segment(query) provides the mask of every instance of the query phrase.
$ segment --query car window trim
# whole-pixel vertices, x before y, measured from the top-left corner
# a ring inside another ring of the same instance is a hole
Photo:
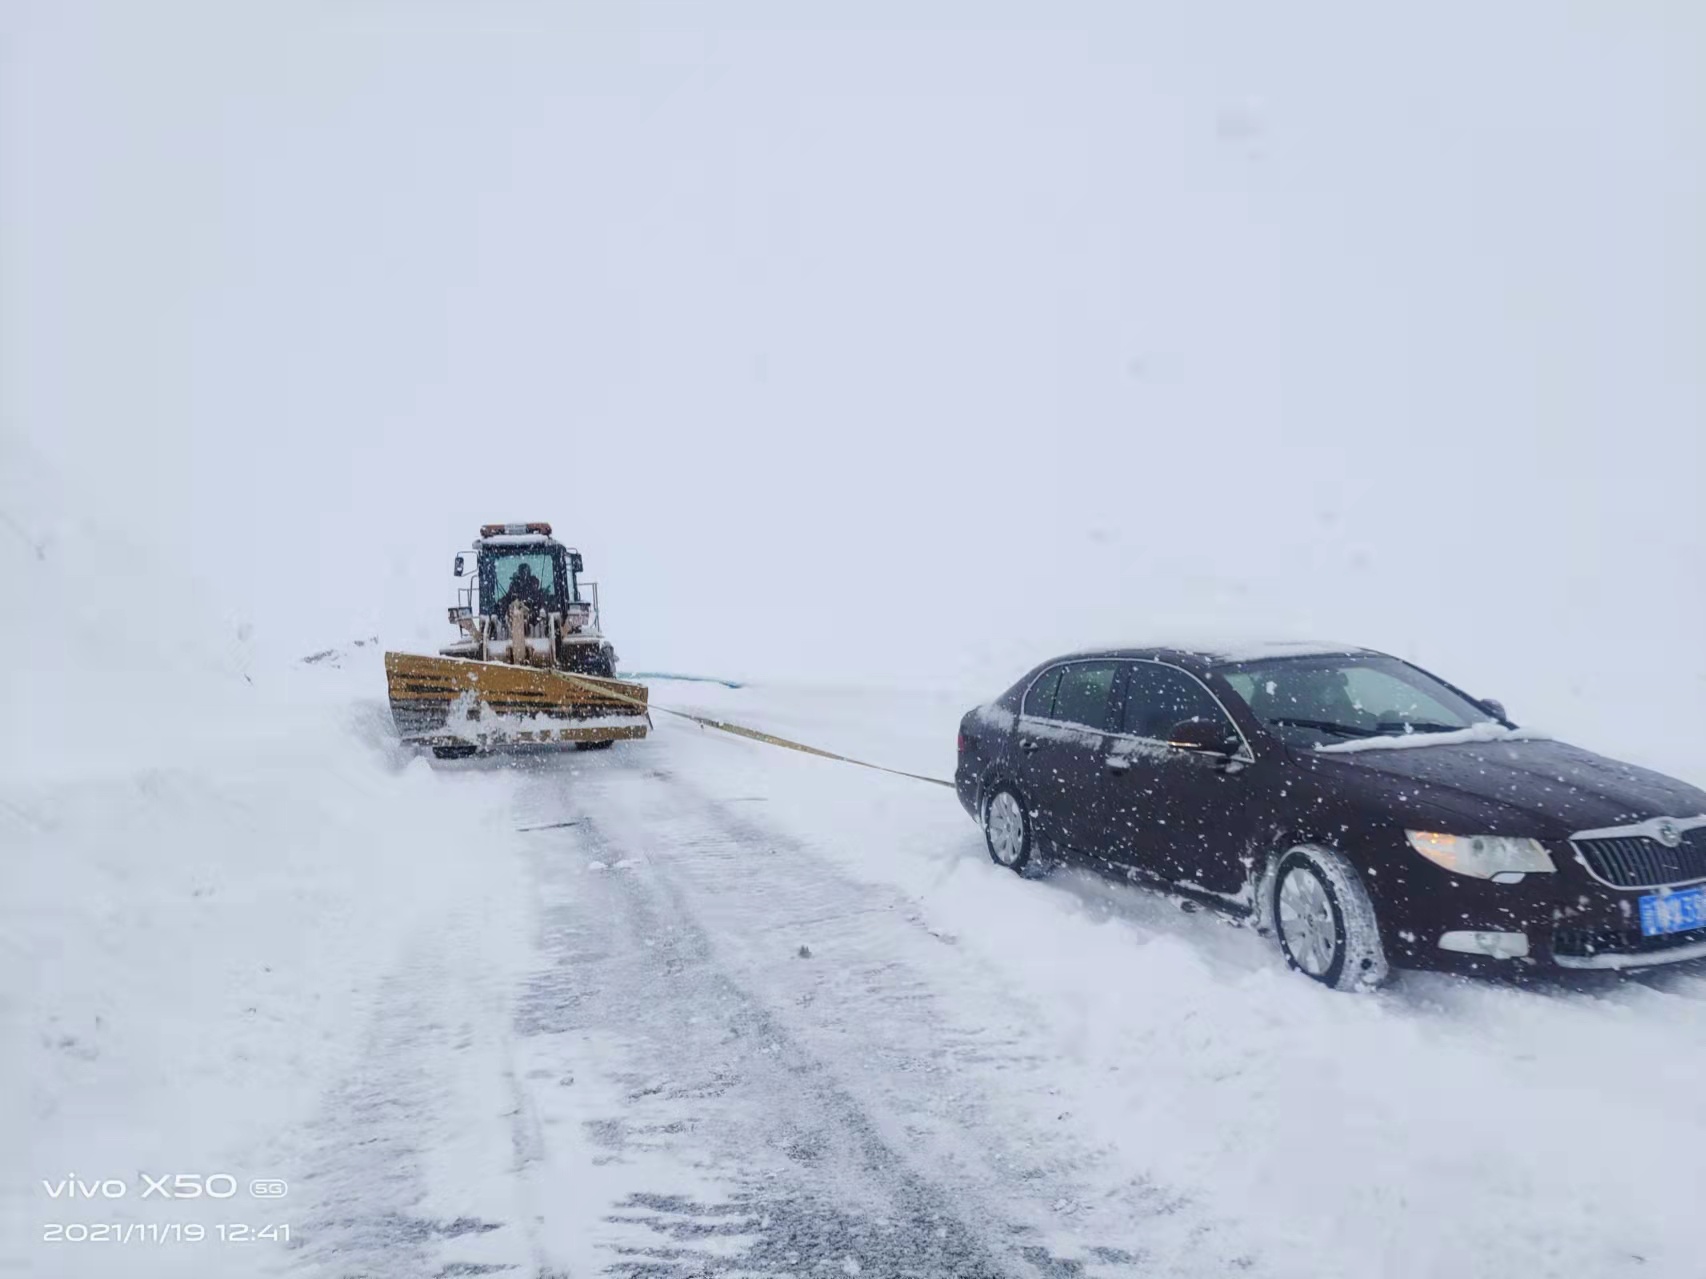
[[[1110,732],[1108,727],[1114,702],[1114,694],[1121,676],[1122,659],[1103,657],[1076,658],[1057,661],[1043,666],[1026,686],[1020,700],[1018,719],[1106,735]],[[1058,669],[1063,672],[1068,666],[1103,663],[1114,666],[1115,682],[1110,684],[1104,715],[1104,727],[1097,728],[1074,721],[1033,715],[1025,712],[1023,707],[1033,687],[1052,671]]]
[[[1164,667],[1188,676],[1207,692],[1239,737],[1241,749],[1230,758],[1253,765],[1257,759],[1250,741],[1219,695],[1197,674],[1174,663],[1155,658],[1118,658],[1121,667],[1127,669],[1140,663]],[[1110,731],[1108,735],[1122,740],[1161,745],[1176,751],[1187,751],[1164,740],[1121,731]],[[1119,684],[1121,721],[1123,724],[1126,688],[1126,681],[1123,673]]]
[[[1019,699],[1017,711],[1017,719],[1027,719],[1043,723],[1055,723],[1052,717],[1035,715],[1025,711],[1025,706],[1035,686],[1051,673],[1062,668],[1069,663],[1063,662],[1056,662],[1044,666],[1027,682]],[[1058,680],[1055,694],[1058,696]],[[1053,703],[1051,699],[1051,710]]]

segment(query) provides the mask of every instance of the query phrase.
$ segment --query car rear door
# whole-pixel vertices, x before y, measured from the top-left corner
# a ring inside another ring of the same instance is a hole
[[[1043,672],[1025,696],[1014,736],[1015,772],[1027,803],[1031,806],[1036,833],[1056,845],[1083,850],[1094,849],[1101,827],[1099,794],[1117,665],[1113,660],[1095,659],[1064,662]]]
[[[1230,895],[1245,884],[1250,828],[1244,776],[1251,755],[1241,733],[1205,684],[1184,669],[1153,660],[1122,662],[1117,728],[1099,765],[1105,777],[1098,844],[1108,860],[1146,870],[1167,880]],[[1193,720],[1223,726],[1230,753],[1215,753],[1170,745],[1175,729]]]

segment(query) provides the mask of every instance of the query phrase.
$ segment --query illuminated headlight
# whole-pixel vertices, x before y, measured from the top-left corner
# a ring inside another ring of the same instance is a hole
[[[1540,842],[1534,839],[1503,836],[1466,836],[1417,831],[1406,831],[1407,840],[1416,851],[1450,872],[1469,877],[1488,879],[1508,875],[1554,872],[1555,866],[1549,854]]]

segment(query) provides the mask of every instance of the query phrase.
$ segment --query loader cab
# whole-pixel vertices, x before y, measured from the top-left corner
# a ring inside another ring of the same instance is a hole
[[[482,612],[489,615],[497,613],[501,602],[513,595],[534,599],[548,612],[565,612],[569,603],[579,599],[577,577],[579,556],[568,552],[559,544],[540,538],[537,545],[482,545],[478,551],[478,573]]]
[[[479,610],[490,617],[503,612],[503,601],[513,596],[543,605],[543,612],[561,612],[572,596],[567,581],[562,547],[507,547],[500,549],[481,548],[479,552]]]

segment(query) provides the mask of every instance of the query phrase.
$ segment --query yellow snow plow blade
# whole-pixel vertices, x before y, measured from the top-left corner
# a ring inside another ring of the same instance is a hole
[[[611,679],[594,680],[549,669],[459,658],[387,652],[384,658],[393,720],[402,739],[445,749],[483,749],[512,744],[568,742],[593,743],[645,737],[649,727],[646,685]]]

